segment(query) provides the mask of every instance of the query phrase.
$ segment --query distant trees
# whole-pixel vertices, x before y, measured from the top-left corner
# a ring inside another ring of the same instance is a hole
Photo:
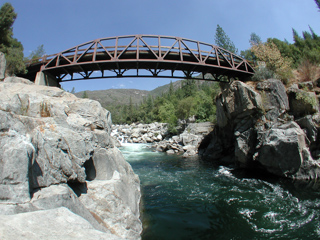
[[[219,84],[215,82],[205,82],[201,84],[194,80],[183,80],[180,87],[174,89],[172,82],[169,86],[168,92],[164,93],[160,96],[156,97],[149,95],[138,105],[132,104],[132,100],[128,105],[121,105],[117,106],[115,105],[107,106],[107,108],[112,114],[112,119],[114,123],[119,124],[136,122],[149,123],[157,121],[160,122],[164,122],[169,124],[169,131],[175,134],[175,127],[177,124],[178,119],[184,120],[192,116],[195,116],[196,121],[200,122],[205,121],[215,121],[215,108],[214,100],[220,89]]]
[[[222,28],[219,24],[217,26],[214,41],[215,39],[215,44],[220,47],[231,52],[236,54],[238,53],[238,49],[236,48],[234,44]]]
[[[5,3],[0,9],[0,51],[4,53],[6,57],[7,64],[6,69],[6,75],[14,75],[20,73],[25,73],[26,71],[25,65],[23,61],[23,47],[21,43],[15,38],[13,38],[13,29],[12,27],[17,16],[12,5],[9,3]]]
[[[265,65],[259,64],[256,68],[256,72],[253,80],[260,80],[275,77],[279,78],[286,83],[289,79],[293,77],[292,69],[297,69],[300,81],[314,80],[320,74],[312,74],[315,72],[319,72],[320,56],[320,37],[315,33],[311,27],[309,27],[309,31],[303,31],[301,37],[295,29],[293,29],[293,36],[294,44],[290,44],[287,40],[283,41],[275,38],[268,38],[266,42],[262,42],[259,36],[253,33],[251,34],[250,39],[251,48],[241,52],[241,56],[256,63],[259,61],[265,63]]]

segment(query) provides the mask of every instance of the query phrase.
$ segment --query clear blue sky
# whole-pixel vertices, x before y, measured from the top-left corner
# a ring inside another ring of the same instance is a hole
[[[264,42],[267,38],[272,37],[292,42],[292,27],[300,33],[308,29],[309,24],[320,36],[320,14],[313,0],[198,0],[75,0],[0,0],[0,5],[10,1],[18,15],[13,27],[15,36],[23,44],[26,57],[40,45],[43,44],[47,54],[57,53],[82,43],[99,38],[135,34],[150,34],[175,36],[192,39],[214,44],[214,37],[217,24],[221,26],[240,51],[249,48],[249,37],[252,32],[258,34]],[[107,79],[91,81],[74,81],[62,86],[69,91],[74,87],[76,91],[116,88],[131,88],[151,90],[171,81],[167,79],[142,79],[133,78],[129,79]]]

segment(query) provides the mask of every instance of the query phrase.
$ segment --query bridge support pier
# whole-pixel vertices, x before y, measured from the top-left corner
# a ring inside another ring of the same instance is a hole
[[[55,77],[48,73],[45,73],[41,71],[39,73],[38,71],[35,80],[35,84],[38,85],[52,86],[57,87],[61,87],[58,80]]]

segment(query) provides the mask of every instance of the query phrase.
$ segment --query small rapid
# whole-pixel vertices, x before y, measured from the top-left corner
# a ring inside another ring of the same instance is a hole
[[[125,144],[120,148],[126,160],[131,164],[141,181],[142,197],[142,218],[144,230],[141,239],[274,239],[320,239],[320,196],[319,191],[297,186],[291,182],[256,173],[249,173],[229,167],[212,165],[202,161],[198,158],[184,158],[174,155],[166,155],[165,153],[153,152],[147,144]]]

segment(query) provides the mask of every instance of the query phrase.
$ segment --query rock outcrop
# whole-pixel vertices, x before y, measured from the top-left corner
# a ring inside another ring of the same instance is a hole
[[[237,81],[221,84],[222,92],[217,99],[217,124],[214,129],[204,140],[201,144],[199,149],[199,153],[212,161],[217,161],[223,163],[234,163],[240,167],[263,169],[270,173],[280,176],[296,179],[306,180],[310,178],[314,179],[320,177],[320,143],[320,130],[319,104],[316,100],[314,92],[310,92],[298,88],[298,86],[289,88],[287,92],[285,86],[278,80],[270,79],[265,81],[250,85]]]
[[[2,150],[0,154],[0,219],[3,224],[0,228],[1,239],[69,239],[74,236],[83,239],[139,239],[142,228],[139,218],[140,184],[138,177],[115,146],[115,141],[110,136],[112,123],[110,113],[97,102],[89,99],[81,99],[56,87],[36,86],[27,80],[18,78],[6,78],[0,85],[0,146]]]
[[[211,132],[213,128],[213,124],[209,122],[204,122],[200,123],[189,123],[181,134],[172,137],[168,139],[165,139],[159,142],[154,143],[152,147],[156,149],[156,151],[165,152],[168,154],[182,154],[183,157],[190,157],[194,156],[198,154],[198,149],[205,136]]]
[[[4,53],[0,52],[0,81],[4,79],[5,77],[6,63],[6,59]]]

